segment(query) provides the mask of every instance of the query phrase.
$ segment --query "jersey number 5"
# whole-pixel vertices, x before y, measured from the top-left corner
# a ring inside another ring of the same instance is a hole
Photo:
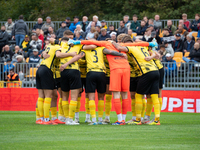
[[[144,48],[141,48],[141,50],[145,57],[151,56],[149,54],[149,53],[144,51]]]
[[[95,56],[96,60],[97,61],[93,61],[93,63],[97,63],[98,62],[97,51],[95,50],[92,50],[90,51],[95,52],[94,58]]]

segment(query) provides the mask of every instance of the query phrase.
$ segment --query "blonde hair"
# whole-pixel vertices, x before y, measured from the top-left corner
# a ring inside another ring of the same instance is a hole
[[[95,27],[91,27],[90,31],[93,33],[97,31],[96,30]]]
[[[122,38],[128,34],[121,34],[117,36],[117,41],[122,41],[120,40],[124,39]]]

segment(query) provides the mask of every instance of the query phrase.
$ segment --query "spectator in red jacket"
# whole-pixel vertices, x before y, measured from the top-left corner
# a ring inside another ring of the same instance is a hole
[[[184,25],[187,27],[187,31],[190,32],[190,21],[187,20],[187,14],[183,13],[185,14],[182,14],[182,18],[184,22]]]
[[[38,37],[42,42],[42,48],[43,50],[44,42],[44,36],[45,35],[41,34],[41,29],[37,28],[36,30],[36,34]]]

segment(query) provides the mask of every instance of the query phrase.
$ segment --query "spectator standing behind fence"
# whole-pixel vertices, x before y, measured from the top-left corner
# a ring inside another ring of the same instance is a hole
[[[147,28],[146,24],[144,20],[141,20],[141,25],[140,26],[136,31],[137,35],[144,35],[145,32]]]
[[[40,61],[40,57],[38,55],[38,50],[37,49],[33,49],[33,55],[29,57],[29,62],[27,63],[30,63],[30,66],[28,67],[36,67],[36,66],[39,62]],[[34,64],[33,66],[32,64],[33,62]]]
[[[101,31],[101,33],[97,39],[99,41],[104,41],[108,38],[111,38],[110,34],[108,34],[106,29],[104,28],[102,28]]]
[[[22,14],[21,16],[20,14],[19,19],[14,25],[12,33],[13,39],[17,40],[16,41],[16,45],[20,46],[25,37],[26,34],[27,36],[28,32],[28,27],[24,20],[23,20],[24,18]]]
[[[176,62],[177,61],[173,60],[171,54],[167,53],[166,56],[166,61],[167,63],[165,65],[165,76],[168,77],[172,77],[176,75],[176,68],[177,70]]]
[[[70,17],[66,17],[65,21],[66,23],[66,25],[69,29],[71,22]]]
[[[132,29],[132,32],[136,32],[136,31],[140,26],[140,24],[138,20],[137,20],[138,18],[136,17],[138,16],[134,14],[133,16],[133,20],[131,24],[130,29]]]
[[[17,71],[14,71],[18,74],[21,81],[24,79],[24,76],[26,72],[26,67],[27,69],[26,63],[23,56],[21,55],[19,55],[15,58],[17,58],[17,63],[15,65],[15,70]]]
[[[10,49],[9,45],[4,45],[6,46],[2,48],[2,52],[1,52],[0,56],[3,62],[6,62],[7,59],[11,59],[12,61],[12,57],[14,54]]]
[[[28,58],[31,54],[32,56],[32,50],[35,49],[41,50],[42,48],[42,42],[35,33],[33,36],[32,34],[32,41],[30,43],[30,47],[29,45],[30,49],[28,51]]]
[[[15,52],[12,58],[12,62],[14,63],[17,62],[17,58],[15,58],[19,55],[23,55],[23,51],[19,49],[21,48],[20,47],[16,45],[15,48]]]
[[[128,29],[129,28],[125,27],[125,23],[122,19],[120,22],[120,26],[117,31],[118,36],[119,35],[123,33],[128,34]]]
[[[171,44],[170,44],[166,41],[163,42],[163,43],[165,47],[166,53],[170,53],[173,58],[174,56],[174,51]]]
[[[61,26],[56,32],[56,38],[58,39],[63,37],[64,30],[65,31],[70,29],[66,26],[66,22],[64,20],[61,24]]]
[[[170,33],[172,33],[174,36],[176,29],[177,31],[177,27],[176,27],[172,24],[172,20],[168,20],[167,22],[167,26],[164,27],[167,28],[168,28]]]
[[[75,30],[77,25],[80,25],[79,17],[77,16],[74,17],[74,22],[70,24],[70,28],[69,26],[70,32],[71,30],[74,34],[74,30]]]
[[[190,54],[189,55],[190,59],[186,58],[188,57],[183,57],[183,60],[186,62],[200,62],[200,44],[196,42],[194,45],[194,46],[191,50]]]
[[[88,17],[87,16],[83,16],[82,19],[82,21],[80,25],[82,26],[82,29],[85,33],[86,31],[86,27],[88,26],[89,22],[88,21]]]
[[[154,26],[156,29],[161,29],[162,27],[162,22],[160,20],[160,16],[159,15],[155,15]]]
[[[3,68],[4,76],[7,76],[10,70],[14,68],[14,66],[11,59],[7,59],[5,64],[4,65],[4,70]]]
[[[90,31],[91,26],[92,27],[101,26],[101,22],[98,20],[98,16],[94,15],[96,16],[93,16],[93,21],[90,22],[86,28],[86,32],[89,33]]]
[[[125,22],[125,27],[128,29],[130,29],[131,22],[129,20],[129,16],[127,15],[126,14],[123,18],[124,24]]]
[[[51,20],[51,17],[47,16],[49,17],[46,17],[46,22],[43,24],[41,29],[42,29],[45,35],[48,33],[49,26],[50,28],[51,26],[54,30],[54,24]]]
[[[183,13],[185,14],[182,14],[182,18],[185,26],[187,27],[187,31],[190,32],[190,21],[187,20],[187,14]]]
[[[190,52],[191,52],[191,50],[194,45],[195,41],[192,40],[192,35],[188,34],[186,38],[188,39],[184,42],[183,49],[183,53]]]
[[[174,35],[173,35],[171,31],[170,33],[168,28],[164,28],[163,31],[163,39],[162,37],[163,41],[167,41],[167,43],[171,45],[172,43],[175,39]]]
[[[6,30],[6,28],[3,24],[3,26],[1,26],[0,37],[0,54],[2,52],[2,48],[7,44],[8,44],[9,35]]]
[[[18,74],[14,72],[14,69],[10,69],[9,72],[9,74],[5,77],[4,81],[20,81]]]
[[[44,23],[43,24],[43,19],[42,18],[38,18],[38,19],[37,23],[33,26],[32,32],[35,33],[36,33],[36,29],[41,29]]]
[[[14,26],[14,24],[12,20],[12,18],[8,18],[6,23],[5,24],[6,29],[7,33],[11,36],[12,35],[12,31]]]
[[[192,30],[192,32],[190,32],[191,34],[195,32],[198,32],[198,28],[200,25],[200,15],[199,14],[195,14],[195,20],[193,20],[190,27]]]
[[[30,44],[30,40],[28,35],[26,35],[24,40],[20,46],[20,47],[23,51],[25,55],[28,55],[25,53],[28,53],[28,50],[30,45],[28,44]],[[26,56],[26,57],[27,57],[28,56]]]
[[[175,41],[173,41],[172,46],[174,50],[174,52],[182,52],[183,46],[183,42],[181,38],[181,36],[178,32],[175,36]]]

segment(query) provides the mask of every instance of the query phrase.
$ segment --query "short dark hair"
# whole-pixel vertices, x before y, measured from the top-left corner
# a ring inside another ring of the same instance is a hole
[[[142,21],[146,23],[146,21],[145,20],[141,20],[142,23]]]
[[[10,17],[8,17],[7,20],[9,19],[13,19]]]
[[[73,32],[69,31],[71,30],[67,30],[65,31],[64,31],[63,35],[74,35]]]
[[[125,25],[125,21],[124,20],[120,20],[121,23],[122,21]]]
[[[165,45],[163,44],[158,45],[161,47],[159,48],[165,48]]]
[[[14,72],[14,68],[12,69],[8,70]]]
[[[132,16],[137,18],[137,15],[135,14]]]
[[[109,25],[109,27],[114,27],[114,25]]]
[[[96,26],[96,27],[101,28],[100,26]]]
[[[60,40],[62,41],[64,40],[67,41],[70,39],[68,37],[64,37]]]
[[[24,19],[24,17],[25,16],[21,15],[20,14],[19,19]]]

